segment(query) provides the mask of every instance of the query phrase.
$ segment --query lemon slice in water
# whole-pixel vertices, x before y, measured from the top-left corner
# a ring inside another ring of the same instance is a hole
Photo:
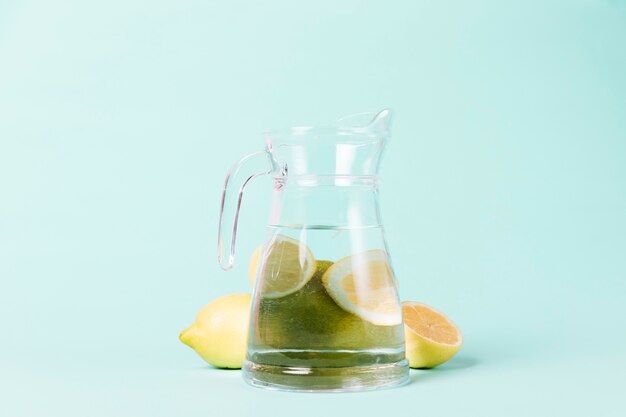
[[[397,325],[402,323],[401,309],[398,300],[392,272],[385,251],[381,250],[372,250],[351,255],[338,261],[327,270],[322,279],[324,285],[328,293],[341,308],[356,315],[362,319],[377,325],[388,326]]]
[[[260,286],[261,296],[265,298],[279,298],[293,293],[304,287],[314,274],[316,270],[316,261],[311,251],[305,243],[283,235],[275,235],[265,251],[262,267]]]

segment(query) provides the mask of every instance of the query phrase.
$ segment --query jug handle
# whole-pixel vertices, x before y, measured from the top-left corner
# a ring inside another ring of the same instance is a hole
[[[235,260],[235,247],[239,215],[245,187],[253,178],[272,173],[271,169],[267,168],[269,164],[267,151],[258,151],[243,157],[236,162],[230,169],[225,180],[221,203],[219,224],[218,231],[218,260],[221,267],[225,271],[230,269],[234,266]],[[255,167],[254,162],[259,163],[262,155],[265,163],[265,170],[259,170],[258,166]],[[235,184],[241,184],[237,189]]]

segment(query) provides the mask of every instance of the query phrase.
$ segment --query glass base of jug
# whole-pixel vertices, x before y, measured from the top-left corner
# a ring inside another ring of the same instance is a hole
[[[361,391],[388,388],[403,385],[409,382],[409,368],[407,359],[392,363],[353,367],[294,367],[259,364],[246,360],[242,367],[244,380],[250,385],[269,389],[310,392],[330,392]]]

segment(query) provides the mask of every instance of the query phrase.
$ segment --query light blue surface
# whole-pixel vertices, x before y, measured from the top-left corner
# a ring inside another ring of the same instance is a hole
[[[626,341],[626,2],[619,0],[343,2],[81,1],[4,1],[0,10],[0,416],[387,416],[394,414],[428,416],[622,416]],[[456,358],[437,370],[412,372],[413,384],[399,389],[362,394],[314,395],[267,392],[245,386],[238,371],[220,371],[208,367],[176,338],[202,305],[225,293],[248,291],[245,261],[264,233],[267,180],[257,181],[246,198],[238,268],[226,274],[218,268],[215,251],[218,203],[226,169],[241,155],[261,147],[263,127],[324,123],[344,114],[378,110],[386,105],[397,109],[394,135],[384,162],[381,205],[402,298],[424,301],[448,313],[463,330],[467,341]]]

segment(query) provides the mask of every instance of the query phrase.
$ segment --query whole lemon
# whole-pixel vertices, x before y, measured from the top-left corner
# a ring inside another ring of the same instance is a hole
[[[249,262],[248,269],[249,280],[251,288],[254,288],[254,284],[255,284],[258,265],[261,254],[263,247],[264,246],[260,245],[254,251]]]
[[[249,316],[252,297],[248,294],[233,294],[218,298],[205,306],[198,312],[194,323],[180,334],[179,339],[198,353],[206,362],[217,367],[237,369],[241,368],[245,356],[249,325]]]

